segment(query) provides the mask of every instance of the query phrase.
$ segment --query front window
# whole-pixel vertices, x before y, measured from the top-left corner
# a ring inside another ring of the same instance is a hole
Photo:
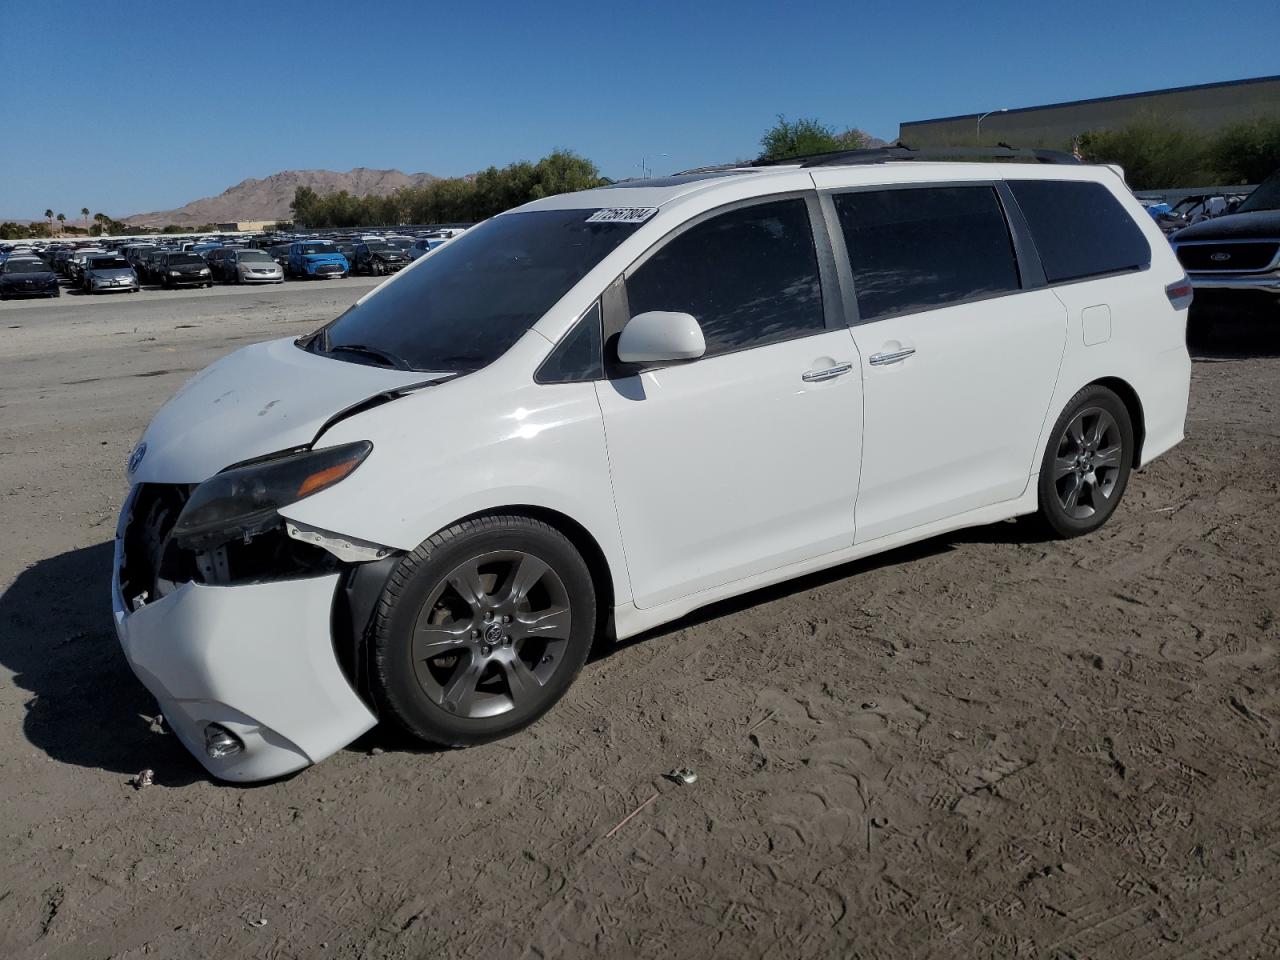
[[[238,253],[238,260],[243,263],[275,263],[264,251],[253,250],[251,251],[242,251]]]
[[[594,210],[578,209],[502,214],[467,232],[437,254],[420,262],[362,302],[355,305],[304,343],[308,350],[341,358],[421,371],[464,372],[482,368],[502,355],[595,266],[638,228],[636,223],[588,222]]]
[[[8,274],[37,273],[46,273],[50,269],[42,262],[34,260],[20,260],[18,261],[9,261],[4,267],[4,272]]]
[[[91,270],[104,270],[127,269],[131,266],[128,261],[122,257],[114,257],[110,258],[97,258],[91,261],[89,266]]]
[[[189,254],[181,254],[168,256],[167,263],[170,266],[197,265],[203,265],[204,261],[197,255]]]
[[[1248,212],[1260,210],[1273,210],[1280,209],[1280,170],[1278,170],[1261,183],[1240,205],[1235,212]]]
[[[299,251],[303,254],[319,254],[334,253],[335,249],[332,244],[313,243],[300,246]]]

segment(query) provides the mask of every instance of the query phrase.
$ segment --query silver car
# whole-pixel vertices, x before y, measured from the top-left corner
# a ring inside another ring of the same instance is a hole
[[[284,283],[284,274],[282,268],[266,251],[259,249],[244,249],[234,251],[234,263],[227,264],[231,282],[238,283]]]
[[[94,256],[86,262],[83,276],[83,289],[90,293],[117,292],[121,291],[136,292],[141,288],[137,274],[126,258],[120,255]]]

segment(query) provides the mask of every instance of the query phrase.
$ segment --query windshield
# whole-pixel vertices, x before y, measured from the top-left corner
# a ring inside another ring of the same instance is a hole
[[[392,248],[388,243],[380,241],[369,241],[366,245],[371,252],[386,252],[391,250]]]
[[[259,262],[274,263],[271,257],[262,251],[256,250],[246,250],[238,252],[237,257],[240,262],[246,262],[255,263]]]
[[[587,222],[593,210],[576,209],[502,214],[467,232],[432,257],[422,259],[364,301],[356,304],[307,342],[307,349],[342,356],[342,346],[359,347],[364,355],[380,354],[389,365],[421,371],[462,372],[482,368],[502,355],[568,291],[639,226],[635,223]]]
[[[49,272],[49,266],[38,260],[11,260],[4,266],[4,272],[9,274],[24,273],[44,273]]]
[[[1280,209],[1280,170],[1278,170],[1261,183],[1240,205],[1235,212],[1247,212],[1259,210],[1271,210]]]
[[[193,265],[204,265],[203,259],[197,255],[191,254],[177,254],[168,256],[166,263],[170,266]]]
[[[301,253],[306,254],[324,254],[336,252],[334,247],[329,244],[314,243],[302,245],[300,249]]]
[[[125,269],[131,268],[129,262],[122,257],[112,257],[104,258],[100,257],[91,259],[88,267],[92,270],[102,270]]]

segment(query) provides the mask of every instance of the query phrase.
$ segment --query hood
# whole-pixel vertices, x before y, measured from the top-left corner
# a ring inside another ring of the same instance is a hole
[[[127,278],[131,278],[134,274],[132,267],[115,267],[113,268],[88,268],[86,271],[94,277],[106,279]]]
[[[1226,240],[1271,239],[1280,240],[1280,210],[1259,210],[1243,213],[1229,214],[1196,223],[1174,234],[1171,239],[1175,242],[1198,240]]]
[[[56,275],[51,269],[37,272],[9,273],[0,275],[0,282],[7,283],[19,284],[25,281],[48,282],[52,280],[56,280]]]
[[[147,448],[130,479],[134,482],[199,483],[231,464],[311,443],[326,422],[336,414],[382,392],[431,380],[431,373],[392,370],[318,356],[298,348],[291,337],[245,347],[214,363],[191,379],[161,408],[141,438]]]
[[[345,257],[339,252],[334,252],[330,253],[309,253],[303,254],[304,259],[310,262],[332,262],[341,261],[345,262]]]
[[[168,264],[163,267],[166,269],[183,273],[198,273],[209,268],[206,263],[181,263],[179,264]]]

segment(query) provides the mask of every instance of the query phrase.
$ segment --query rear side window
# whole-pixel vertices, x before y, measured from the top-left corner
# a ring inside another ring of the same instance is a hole
[[[1020,282],[1011,236],[995,189],[989,186],[966,186],[865,191],[834,196],[834,203],[847,247],[861,321],[895,315],[932,309],[1019,290]]]
[[[707,344],[706,357],[823,332],[825,326],[818,264],[807,205],[802,198],[753,205],[707,219],[671,240],[627,278],[626,287],[631,317],[651,310],[690,313],[700,324]]]
[[[1145,236],[1110,191],[1100,183],[1066,181],[1012,180],[1007,183],[1028,223],[1049,283],[1063,283],[1101,275],[1141,270],[1151,265],[1151,250]]]

